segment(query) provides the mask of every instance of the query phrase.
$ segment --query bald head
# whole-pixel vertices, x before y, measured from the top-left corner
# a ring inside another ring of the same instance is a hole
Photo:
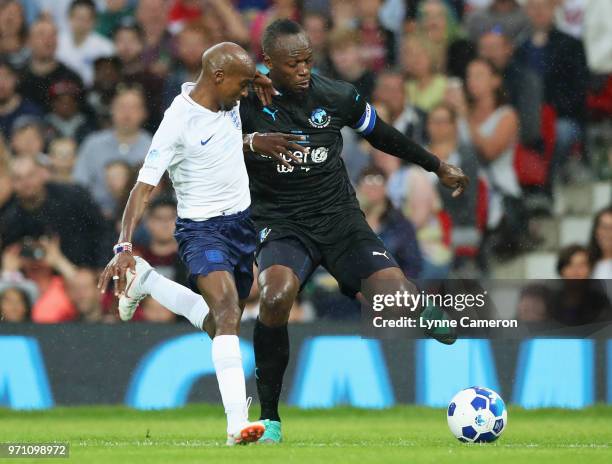
[[[222,71],[225,75],[237,73],[238,74],[255,75],[255,64],[249,55],[243,48],[236,44],[231,42],[222,42],[207,49],[202,56],[202,70],[204,78],[213,78],[218,71]]]
[[[202,72],[196,85],[195,96],[192,91],[192,98],[202,98],[199,102],[210,109],[217,108],[224,110],[228,110],[234,107],[240,99],[248,95],[248,87],[255,77],[256,73],[255,64],[246,51],[236,44],[228,42],[222,42],[206,50],[202,57]]]

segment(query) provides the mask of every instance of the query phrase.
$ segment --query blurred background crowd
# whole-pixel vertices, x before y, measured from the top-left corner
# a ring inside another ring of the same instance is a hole
[[[343,158],[369,223],[390,249],[408,277],[425,279],[494,276],[495,265],[537,249],[544,239],[533,220],[554,216],[558,192],[568,185],[610,185],[612,173],[612,0],[0,0],[0,243],[1,249],[0,308],[3,322],[116,322],[116,299],[110,291],[102,296],[96,286],[99,273],[111,256],[121,214],[156,127],[183,82],[197,80],[203,50],[225,39],[241,44],[262,62],[261,38],[264,28],[277,18],[291,18],[302,23],[312,42],[316,73],[351,82],[375,106],[378,115],[446,161],[461,167],[472,180],[463,197],[457,200],[437,184],[437,177],[370,147],[350,130],[345,130]],[[186,278],[173,237],[176,205],[171,184],[164,178],[133,241],[139,253],[167,277],[184,283]],[[576,243],[555,249],[559,277],[612,279],[612,206],[588,215],[590,230],[574,238]],[[333,278],[321,270],[304,290],[291,318],[300,322],[319,317],[343,318],[358,315],[358,308],[339,294]],[[174,323],[174,315],[151,299],[145,299],[134,319]],[[245,317],[257,315],[257,291],[254,287]]]

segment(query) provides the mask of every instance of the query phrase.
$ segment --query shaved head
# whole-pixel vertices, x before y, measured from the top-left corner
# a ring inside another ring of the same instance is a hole
[[[243,48],[236,44],[231,42],[222,42],[207,49],[202,56],[202,70],[204,78],[213,77],[216,71],[222,71],[226,74],[237,73],[246,73],[255,74],[255,64],[247,52]]]
[[[207,49],[202,56],[202,71],[197,83],[196,95],[206,100],[212,99],[212,106],[225,110],[230,109],[235,106],[240,98],[248,96],[248,88],[254,79],[256,74],[255,63],[246,51],[237,44],[229,42],[222,42]]]

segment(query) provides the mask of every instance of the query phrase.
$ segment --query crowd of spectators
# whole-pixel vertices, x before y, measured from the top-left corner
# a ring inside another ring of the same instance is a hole
[[[116,322],[116,297],[96,289],[98,274],[110,257],[124,205],[163,112],[186,81],[197,80],[203,50],[223,40],[238,42],[253,54],[263,71],[261,37],[265,27],[278,17],[300,21],[313,43],[314,72],[350,82],[375,106],[379,116],[447,162],[461,167],[472,180],[462,199],[455,199],[438,184],[436,176],[370,147],[349,129],[344,129],[344,161],[368,221],[394,255],[406,275],[412,278],[487,275],[489,260],[507,258],[530,248],[537,237],[529,237],[529,216],[550,213],[554,188],[557,184],[612,177],[612,2],[580,0],[0,0],[0,312],[3,321],[66,322]],[[134,240],[137,251],[166,276],[183,283],[186,277],[173,237],[176,203],[167,177],[159,187]],[[559,272],[564,277],[612,278],[612,211],[608,208],[596,216],[590,245],[561,250]],[[293,312],[296,321],[327,313],[309,299],[329,283],[329,276],[318,272]],[[146,299],[134,319],[171,323],[175,316],[153,300]],[[257,314],[257,291],[255,287],[246,314]]]

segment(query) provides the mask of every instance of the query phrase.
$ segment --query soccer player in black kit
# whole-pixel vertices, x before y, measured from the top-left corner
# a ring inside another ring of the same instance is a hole
[[[394,291],[415,291],[415,287],[407,280],[394,259],[367,223],[360,209],[341,157],[342,145],[341,127],[350,126],[377,149],[418,165],[437,174],[442,184],[454,190],[455,197],[463,192],[468,180],[460,169],[445,163],[378,118],[374,108],[362,98],[352,85],[311,73],[313,54],[309,40],[300,25],[290,20],[277,20],[266,29],[263,38],[264,62],[270,71],[268,76],[278,92],[265,107],[256,93],[241,101],[240,111],[246,147],[258,137],[257,133],[280,133],[301,135],[303,151],[283,152],[288,163],[282,164],[272,158],[250,153],[245,158],[250,181],[252,213],[259,235],[257,262],[259,268],[260,310],[254,333],[257,387],[261,404],[261,419],[266,421],[266,431],[260,442],[276,443],[282,441],[278,406],[283,377],[289,358],[289,342],[287,324],[290,310],[299,291],[319,264],[337,279],[343,294],[354,297],[366,288],[376,288],[375,282],[384,281],[388,290],[390,282]]]

